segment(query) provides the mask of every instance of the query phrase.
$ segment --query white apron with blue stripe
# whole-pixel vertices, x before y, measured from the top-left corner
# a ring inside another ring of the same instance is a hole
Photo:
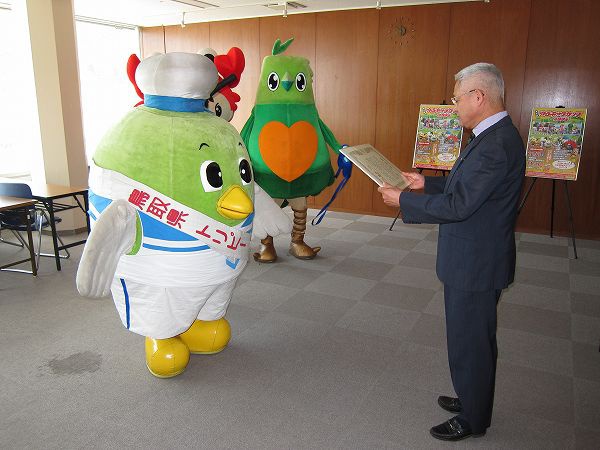
[[[129,330],[142,335],[160,339],[176,336],[188,329],[195,319],[209,321],[219,319],[225,315],[237,279],[247,264],[249,250],[238,252],[236,258],[228,257],[196,238],[156,219],[142,211],[138,211],[142,229],[141,247],[136,255],[125,255],[120,258],[111,288],[114,302],[123,323]],[[94,193],[94,177],[90,177],[89,203],[90,222],[92,226],[102,212],[113,200]],[[236,228],[243,233],[251,234],[254,214],[252,214]]]

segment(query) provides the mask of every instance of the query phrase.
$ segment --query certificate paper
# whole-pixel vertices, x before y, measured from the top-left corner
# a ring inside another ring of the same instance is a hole
[[[404,189],[408,186],[408,183],[398,168],[372,146],[368,144],[342,148],[340,151],[343,154],[362,171],[380,186],[384,186],[384,181],[392,186]]]

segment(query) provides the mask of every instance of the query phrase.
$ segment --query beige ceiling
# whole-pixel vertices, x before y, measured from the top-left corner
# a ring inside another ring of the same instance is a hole
[[[182,19],[189,23],[279,15],[284,15],[284,2],[276,0],[255,1],[251,0],[208,0],[204,2],[193,0],[73,0],[76,16],[91,18],[140,26],[149,26],[181,24]],[[288,2],[287,15],[312,12],[348,9],[375,8],[378,2],[374,0],[349,0],[345,1],[331,0],[302,0],[298,2],[306,8],[294,8],[292,2]],[[484,0],[380,0],[381,8],[394,6],[458,2],[471,1],[490,1]]]

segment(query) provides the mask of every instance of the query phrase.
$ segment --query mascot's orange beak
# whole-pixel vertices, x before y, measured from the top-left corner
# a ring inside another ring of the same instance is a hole
[[[243,219],[253,212],[253,204],[251,199],[239,185],[234,185],[229,188],[219,199],[217,203],[217,211],[223,216],[230,219]]]

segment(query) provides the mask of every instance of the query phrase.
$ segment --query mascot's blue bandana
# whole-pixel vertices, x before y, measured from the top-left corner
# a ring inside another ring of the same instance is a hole
[[[157,109],[180,112],[208,112],[205,106],[205,99],[198,99],[175,97],[144,94],[144,104],[145,106]]]

